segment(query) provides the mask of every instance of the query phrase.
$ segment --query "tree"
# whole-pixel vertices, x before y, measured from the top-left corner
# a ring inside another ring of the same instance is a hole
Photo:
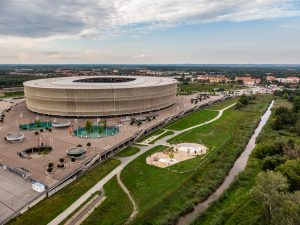
[[[288,180],[290,185],[290,189],[293,191],[296,190],[300,190],[300,160],[288,160],[283,164],[278,167],[277,170],[286,176]]]
[[[239,102],[244,105],[247,105],[249,103],[249,99],[246,95],[242,95],[239,99]]]
[[[289,193],[282,195],[282,200],[281,206],[276,209],[271,221],[271,225],[299,225],[300,223],[300,192],[298,191],[294,193]]]
[[[38,118],[36,121],[35,119],[35,124],[36,128],[42,127],[41,126],[40,121]]]
[[[296,112],[300,111],[300,96],[296,96],[295,98],[294,96],[293,105],[293,111]]]
[[[251,194],[253,198],[258,204],[260,204],[263,210],[266,222],[266,224],[270,224],[271,221],[275,211],[276,211],[276,208],[280,207],[281,201],[282,201],[282,197],[281,192],[287,191],[288,187],[288,183],[287,180],[281,173],[272,171],[269,171],[265,172],[260,172],[257,176],[256,180],[256,184],[252,189],[252,190]]]
[[[88,120],[86,122],[85,129],[87,132],[91,132],[92,130],[92,122]]]
[[[236,105],[235,106],[236,109],[239,109],[243,107],[243,103],[242,105],[240,101],[237,101]]]
[[[300,136],[300,121],[299,119],[296,123],[294,128],[296,133]]]

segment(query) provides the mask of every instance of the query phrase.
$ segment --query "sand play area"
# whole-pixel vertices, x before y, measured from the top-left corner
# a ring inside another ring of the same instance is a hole
[[[188,160],[201,155],[206,154],[206,153],[208,149],[206,146],[200,144],[192,143],[179,143],[181,144],[174,145],[166,149],[162,152],[157,152],[153,154],[146,158],[146,163],[150,165],[153,165],[159,167],[164,168],[183,161]]]

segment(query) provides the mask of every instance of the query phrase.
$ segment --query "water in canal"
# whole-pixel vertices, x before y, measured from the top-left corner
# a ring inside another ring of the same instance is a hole
[[[236,175],[238,174],[245,169],[249,156],[254,148],[255,148],[255,145],[256,139],[259,134],[264,126],[267,122],[271,114],[271,108],[273,107],[274,101],[272,101],[267,110],[261,118],[261,120],[257,128],[256,128],[254,133],[248,143],[245,149],[238,159],[235,162],[232,168],[222,184],[219,187],[208,199],[201,203],[197,204],[192,212],[184,216],[180,217],[178,222],[177,225],[186,225],[192,223],[198,216],[201,213],[208,208],[209,204],[213,202],[219,198],[222,194],[230,185],[233,181]]]

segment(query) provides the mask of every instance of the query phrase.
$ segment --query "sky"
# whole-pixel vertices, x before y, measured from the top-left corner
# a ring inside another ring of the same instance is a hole
[[[134,0],[0,0],[0,64],[109,64],[248,64],[300,64],[300,0]]]

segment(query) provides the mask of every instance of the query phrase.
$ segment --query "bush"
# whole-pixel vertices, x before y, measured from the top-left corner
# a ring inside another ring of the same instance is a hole
[[[276,155],[272,156],[268,156],[264,159],[263,164],[263,170],[273,170],[279,166],[286,161],[286,158],[279,155]]]
[[[80,144],[78,144],[77,147],[82,147],[82,145]]]
[[[71,162],[75,162],[76,160],[76,158],[71,158]]]
[[[86,144],[89,148],[91,145],[91,143],[89,142]]]
[[[280,142],[279,142],[272,144],[260,145],[255,149],[253,153],[256,158],[264,159],[265,157],[270,156],[278,155],[282,156],[284,153],[284,147],[285,147],[284,143]]]
[[[48,173],[51,173],[53,171],[53,167],[48,167],[47,170]]]
[[[278,167],[277,170],[287,177],[287,178],[289,182],[291,191],[300,190],[300,160],[288,160],[283,164]]]
[[[53,168],[54,164],[53,163],[49,163],[48,166],[48,168]]]
[[[64,162],[64,158],[60,158],[59,161],[61,163],[63,163]]]

